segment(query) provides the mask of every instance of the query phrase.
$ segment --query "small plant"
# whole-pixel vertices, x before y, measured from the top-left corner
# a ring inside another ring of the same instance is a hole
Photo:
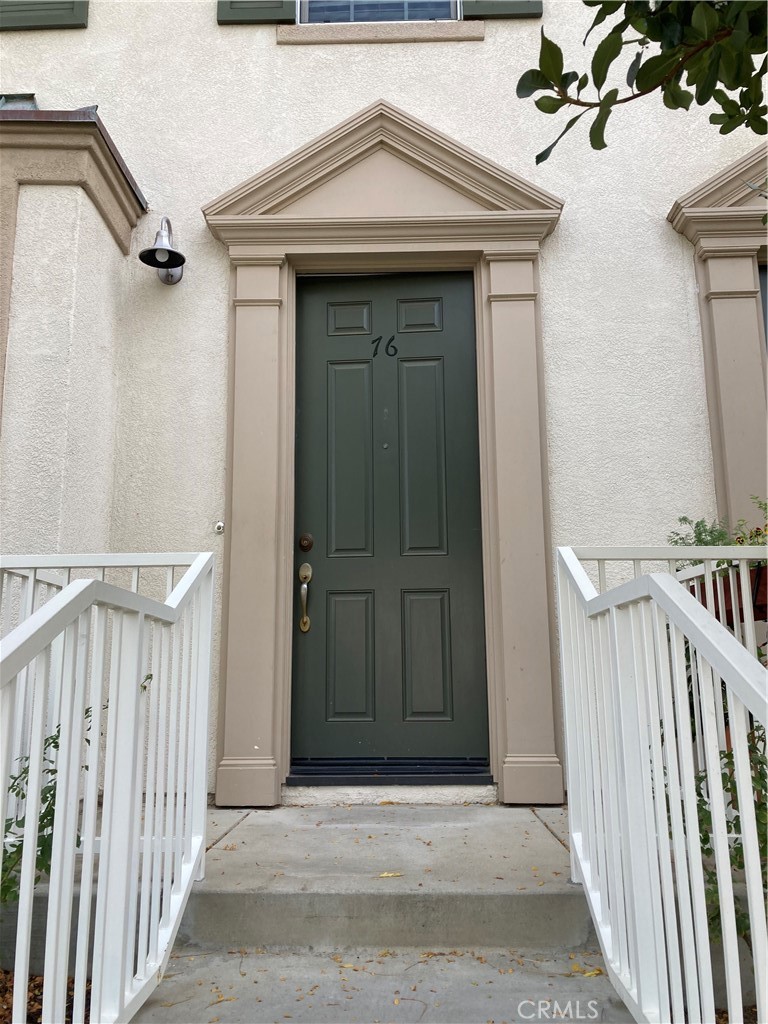
[[[59,749],[61,725],[45,739],[43,745],[43,767],[35,871],[35,884],[50,871],[53,842],[53,829],[55,810],[57,779],[57,769],[55,759],[49,755]],[[18,900],[22,858],[24,849],[25,813],[18,817],[5,819],[5,850],[0,878],[0,904]],[[8,792],[25,804],[27,796],[30,770],[30,756],[24,755],[18,759],[19,771],[10,778]]]
[[[768,897],[768,758],[766,754],[766,728],[756,724],[747,736],[755,811],[764,900]],[[722,935],[717,874],[713,865],[714,851],[712,818],[707,788],[706,770],[696,776],[700,839],[704,865],[705,893],[710,934],[717,939]],[[726,822],[732,871],[742,871],[744,867],[744,852],[741,820],[734,769],[734,755],[732,750],[720,750],[721,775],[726,811]],[[734,904],[737,932],[752,951],[751,932],[748,908],[737,895]]]
[[[710,522],[703,518],[695,521],[687,516],[678,517],[678,523],[687,528],[685,532],[673,529],[668,536],[668,543],[678,546],[765,545],[768,540],[768,502],[752,495],[752,500],[761,513],[762,523],[751,527],[745,519],[740,519],[732,530],[726,519],[715,518]]]

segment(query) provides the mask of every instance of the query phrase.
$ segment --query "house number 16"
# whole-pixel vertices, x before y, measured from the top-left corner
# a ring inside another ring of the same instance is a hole
[[[396,356],[398,352],[398,348],[393,344],[395,337],[393,334],[386,343],[384,352],[389,356],[392,357]],[[374,346],[373,353],[374,358],[377,356],[382,339],[382,335],[372,340],[371,344]]]

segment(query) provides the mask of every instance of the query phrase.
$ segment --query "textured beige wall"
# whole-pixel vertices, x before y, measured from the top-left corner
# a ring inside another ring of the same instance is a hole
[[[229,359],[229,260],[206,229],[200,206],[380,97],[384,98],[565,200],[560,227],[543,245],[541,264],[543,355],[554,543],[662,542],[679,514],[714,515],[715,506],[692,247],[664,219],[674,199],[754,146],[752,134],[717,135],[702,111],[670,112],[651,97],[613,115],[608,127],[609,149],[595,154],[578,127],[539,169],[533,159],[563,124],[515,97],[516,78],[536,61],[541,26],[564,47],[567,67],[587,64],[581,41],[590,18],[580,4],[546,0],[544,21],[488,21],[484,42],[277,46],[274,26],[217,26],[214,0],[91,0],[88,30],[4,33],[0,39],[0,87],[9,92],[35,91],[41,107],[67,109],[93,103],[153,208],[134,232],[133,253],[152,242],[160,213],[171,216],[178,244],[189,258],[181,285],[168,289],[133,257],[126,265],[114,357],[119,384],[110,544],[113,549],[211,550],[222,557],[224,541],[212,532],[225,507],[227,374]],[[63,453],[60,435],[47,426],[27,451],[61,473]],[[48,531],[36,536],[36,550],[58,541],[49,510],[34,510]],[[18,455],[5,483],[13,492],[23,460]],[[8,400],[23,405],[24,396],[17,384]],[[88,397],[81,393],[79,412],[91,416]],[[47,465],[34,472],[53,488]]]
[[[79,186],[21,186],[19,197],[7,362],[6,401],[1,447],[3,483],[0,494],[3,551],[10,553],[109,550],[117,412],[116,361],[121,276],[126,260],[95,207]]]

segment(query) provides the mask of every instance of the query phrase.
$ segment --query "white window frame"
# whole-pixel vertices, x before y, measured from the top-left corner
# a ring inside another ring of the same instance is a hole
[[[453,22],[462,20],[462,0],[451,0],[452,13],[449,18],[422,20],[405,18],[401,20],[368,22],[364,21],[322,22],[311,22],[307,20],[306,14],[308,10],[308,0],[298,0],[296,7],[297,24],[308,25],[331,24],[335,25],[366,24],[372,25],[387,24],[430,24],[434,22]],[[406,8],[409,2],[418,2],[418,0],[402,0]],[[356,0],[348,0],[353,4]]]

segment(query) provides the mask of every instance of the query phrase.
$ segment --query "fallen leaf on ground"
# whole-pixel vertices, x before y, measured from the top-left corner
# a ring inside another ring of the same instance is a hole
[[[397,877],[402,877],[403,872],[382,872],[378,877],[382,878]]]

